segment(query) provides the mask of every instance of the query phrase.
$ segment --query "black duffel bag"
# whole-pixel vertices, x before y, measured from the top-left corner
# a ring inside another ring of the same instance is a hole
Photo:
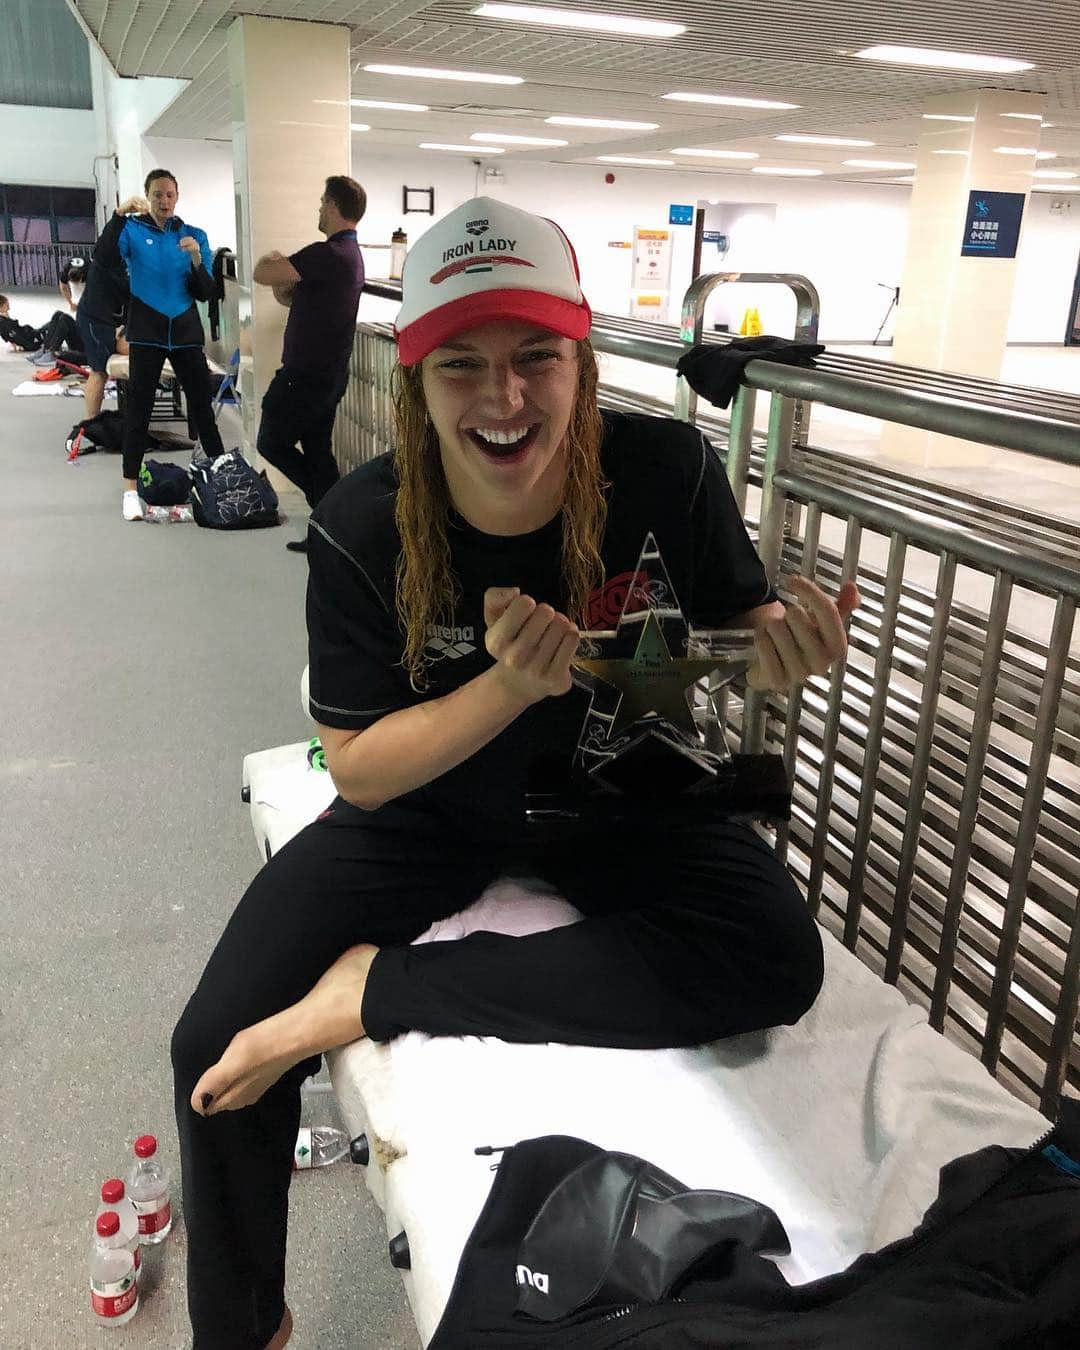
[[[206,528],[226,530],[264,528],[280,524],[277,495],[264,472],[257,472],[237,449],[223,454],[211,462],[203,456],[193,459],[190,470],[192,478],[191,498],[194,518],[197,524]]]

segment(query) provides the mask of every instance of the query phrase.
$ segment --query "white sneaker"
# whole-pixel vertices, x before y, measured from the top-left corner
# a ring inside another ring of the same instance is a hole
[[[123,517],[125,521],[142,521],[144,517],[144,511],[142,501],[136,489],[124,490],[122,506]]]

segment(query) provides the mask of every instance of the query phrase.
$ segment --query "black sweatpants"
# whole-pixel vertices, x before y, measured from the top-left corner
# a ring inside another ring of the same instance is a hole
[[[170,349],[141,343],[131,343],[129,358],[129,379],[125,410],[122,471],[124,479],[137,480],[147,444],[147,436],[157,388],[164,362],[167,358],[176,374],[187,401],[189,423],[194,429],[203,450],[212,460],[225,451],[213,414],[211,378],[202,347],[178,347]]]
[[[53,314],[47,324],[39,330],[42,348],[49,352],[58,353],[66,347],[75,353],[82,350],[75,320],[70,314],[57,310]]]
[[[254,1350],[270,1340],[283,1315],[287,1203],[303,1079],[318,1070],[318,1057],[294,1067],[253,1106],[204,1119],[189,1107],[195,1083],[240,1030],[301,999],[343,951],[364,940],[379,946],[362,1001],[362,1023],[372,1039],[388,1039],[410,1028],[444,1035],[489,1034],[520,1042],[556,1042],[638,1048],[688,1045],[799,1019],[818,995],[823,971],[820,937],[788,872],[750,828],[729,824],[680,826],[677,818],[642,820],[640,828],[542,845],[528,839],[493,847],[496,831],[466,836],[422,813],[392,804],[366,814],[340,801],[263,867],[235,910],[173,1035],[172,1052],[188,1247],[188,1301],[196,1350]],[[467,906],[500,874],[550,879],[588,917],[570,927],[519,938],[480,932],[458,941],[407,946],[433,922]]]
[[[347,373],[336,372],[316,373],[283,366],[275,374],[264,396],[257,445],[260,454],[302,490],[309,505],[313,508],[340,476],[332,450],[332,435],[337,408],[347,385]]]

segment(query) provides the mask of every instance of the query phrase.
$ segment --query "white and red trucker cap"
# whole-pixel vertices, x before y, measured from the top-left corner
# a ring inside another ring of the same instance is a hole
[[[488,197],[477,197],[461,205],[430,228],[407,253],[402,272],[402,305],[395,323],[400,363],[411,367],[451,337],[470,328],[498,319],[522,319],[577,341],[589,333],[593,315],[580,287],[576,256],[564,232],[551,221]]]

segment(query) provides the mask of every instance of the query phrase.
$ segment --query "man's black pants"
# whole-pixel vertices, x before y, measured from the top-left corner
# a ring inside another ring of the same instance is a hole
[[[336,411],[347,385],[347,372],[316,373],[283,366],[275,374],[264,396],[257,445],[260,454],[302,490],[309,505],[313,508],[340,476],[331,446]]]
[[[641,822],[640,828],[538,846],[532,841],[493,847],[494,830],[470,836],[426,814],[393,803],[369,814],[339,801],[262,868],[233,914],[173,1034],[172,1052],[188,1247],[188,1301],[196,1350],[257,1350],[274,1335],[283,1314],[288,1193],[303,1079],[318,1070],[319,1058],[298,1064],[250,1108],[203,1118],[189,1106],[194,1085],[240,1030],[300,1000],[343,952],[360,941],[379,945],[363,998],[362,1025],[373,1039],[386,1040],[411,1028],[441,1035],[490,1034],[507,1040],[640,1048],[688,1045],[798,1020],[818,996],[823,972],[821,940],[792,879],[767,845],[746,826]],[[573,926],[521,938],[481,932],[456,941],[407,946],[433,922],[466,907],[499,875],[546,877],[588,917]]]
[[[147,445],[147,436],[159,380],[165,360],[169,360],[187,400],[188,419],[204,452],[213,460],[225,452],[213,413],[211,379],[204,352],[201,347],[178,347],[170,349],[139,343],[131,343],[129,357],[129,380],[125,408],[122,473],[126,480],[137,480]]]

